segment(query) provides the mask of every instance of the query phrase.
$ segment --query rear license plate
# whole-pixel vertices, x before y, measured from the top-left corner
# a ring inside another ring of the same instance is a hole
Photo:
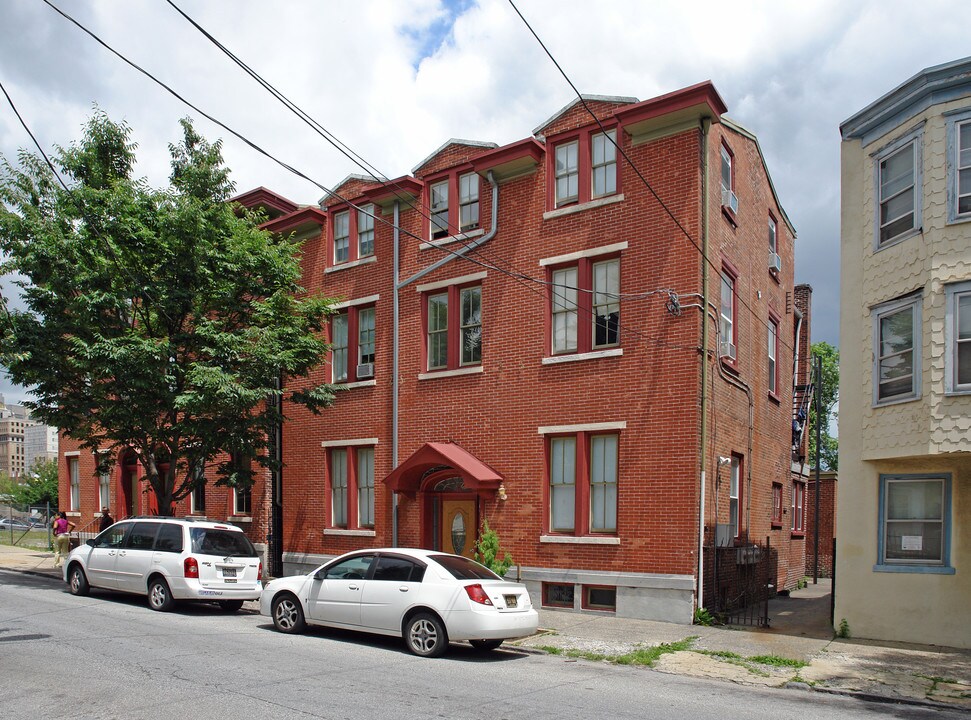
[[[237,583],[237,580],[234,578],[226,578],[225,581],[227,583]]]
[[[518,600],[517,596],[513,595],[505,595],[504,597],[505,603],[507,608],[516,608],[518,605]]]
[[[223,578],[235,578],[237,574],[236,568],[223,568]]]

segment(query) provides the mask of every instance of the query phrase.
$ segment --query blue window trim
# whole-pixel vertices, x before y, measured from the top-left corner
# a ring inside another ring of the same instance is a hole
[[[965,281],[945,286],[946,298],[945,325],[945,351],[944,355],[945,367],[945,394],[950,395],[966,395],[971,394],[971,384],[957,385],[957,317],[958,297],[971,291],[971,281]]]
[[[873,567],[873,572],[926,574],[943,574],[952,575],[957,572],[950,564],[951,506],[951,483],[952,477],[950,473],[921,473],[917,474],[880,474],[879,479],[879,501],[877,562]],[[942,558],[941,563],[925,564],[886,562],[885,557],[885,527],[886,499],[888,482],[895,480],[944,480]]]
[[[875,253],[902,242],[923,232],[923,143],[924,121],[912,128],[871,154],[873,161],[873,203],[874,207],[872,248]],[[910,144],[914,144],[914,227],[884,242],[880,241],[880,189],[881,185],[880,166],[881,162]]]
[[[872,407],[881,407],[920,399],[922,395],[922,359],[923,345],[922,340],[923,290],[881,304],[871,309],[872,323]],[[880,321],[882,317],[902,311],[908,309],[913,313],[913,334],[912,343],[913,383],[911,392],[900,396],[884,399],[879,398],[880,382]]]
[[[971,108],[947,113],[946,127],[947,179],[947,224],[971,222],[971,213],[958,214],[958,184],[957,161],[957,126],[971,120]]]

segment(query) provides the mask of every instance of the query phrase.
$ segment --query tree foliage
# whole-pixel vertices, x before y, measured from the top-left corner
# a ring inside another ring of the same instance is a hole
[[[25,507],[32,506],[42,506],[48,503],[55,510],[58,506],[58,475],[57,462],[53,460],[37,460],[31,466],[19,483],[9,478],[4,478],[0,492],[8,496],[14,504]]]
[[[820,395],[822,403],[822,421],[820,425],[820,437],[821,455],[820,469],[836,471],[838,467],[838,438],[831,435],[829,425],[837,419],[837,411],[839,383],[839,349],[822,341],[812,344],[812,356],[822,358],[822,378],[820,386],[816,390]],[[816,453],[816,410],[814,402],[810,410],[809,439],[809,457],[815,463]]]
[[[185,119],[181,142],[169,146],[172,170],[168,187],[158,190],[133,176],[136,150],[129,127],[96,110],[78,142],[56,151],[53,160],[67,188],[41,158],[22,150],[17,168],[4,158],[0,164],[0,249],[7,258],[1,271],[19,273],[26,310],[2,314],[0,359],[15,382],[31,387],[36,400],[26,403],[40,421],[60,428],[102,458],[101,469],[131,450],[142,464],[162,515],[203,480],[196,469],[215,463],[214,482],[244,488],[250,486],[255,468],[274,464],[267,456],[268,429],[281,418],[272,399],[284,393],[276,379],[302,377],[320,363],[327,348],[319,333],[332,304],[324,298],[307,295],[300,286],[299,246],[258,228],[260,217],[227,202],[235,190],[221,156],[221,142],[207,143]],[[333,400],[330,387],[323,385],[286,395],[316,412]]]

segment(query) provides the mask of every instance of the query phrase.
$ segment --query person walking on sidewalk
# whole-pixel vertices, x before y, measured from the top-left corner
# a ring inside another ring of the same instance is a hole
[[[54,566],[56,568],[61,566],[64,556],[66,556],[69,550],[70,538],[70,532],[74,530],[75,524],[69,521],[64,511],[60,511],[52,524],[53,533],[55,537],[54,542],[54,549],[55,553]]]

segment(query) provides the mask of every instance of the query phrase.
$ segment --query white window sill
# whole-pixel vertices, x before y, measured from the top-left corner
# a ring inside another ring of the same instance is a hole
[[[82,512],[78,511],[66,511],[66,513],[65,513],[67,517],[80,517]]]
[[[544,365],[554,365],[564,363],[583,361],[611,357],[623,356],[623,348],[611,348],[611,349],[581,353],[554,356],[542,358],[541,363]]]
[[[337,528],[326,528],[322,531],[324,535],[337,536],[362,537],[375,537],[377,533],[373,530],[357,530]]]
[[[922,234],[923,231],[922,226],[905,232],[900,235],[882,242],[877,237],[874,242],[874,252],[879,252],[902,243],[909,239]]]
[[[905,397],[895,399],[891,399],[873,402],[871,407],[878,408],[896,405],[920,400],[922,396],[918,395],[912,395]]]
[[[252,523],[254,519],[250,516],[246,515],[231,515],[227,520],[228,522],[235,523]]]
[[[621,202],[625,199],[624,193],[592,200],[581,204],[570,205],[545,212],[542,219],[547,220],[569,215],[580,212]]]
[[[477,229],[442,238],[430,240],[419,244],[419,249],[423,250],[436,248],[456,242],[466,241],[484,235],[484,228]]]
[[[373,255],[353,261],[336,264],[324,269],[325,274],[340,271],[367,264],[377,262],[376,256]]]
[[[620,545],[620,538],[613,536],[572,536],[550,535],[540,535],[540,543],[561,544],[590,545]]]
[[[429,380],[484,373],[484,369],[482,365],[477,365],[453,370],[433,371],[418,374],[418,381]]]
[[[364,387],[371,387],[376,386],[376,379],[371,379],[369,380],[357,381],[349,383],[336,384],[335,390],[347,390]]]

